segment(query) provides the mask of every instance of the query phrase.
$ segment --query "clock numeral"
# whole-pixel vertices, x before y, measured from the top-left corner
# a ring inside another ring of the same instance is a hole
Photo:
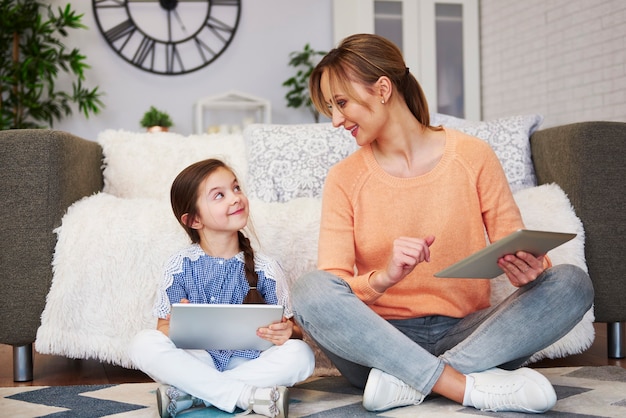
[[[229,25],[222,21],[211,16],[206,23],[206,27],[218,37],[224,43],[228,41],[234,31],[234,27]]]
[[[216,52],[211,48],[202,40],[197,37],[194,37],[194,41],[201,57],[202,61],[205,63],[211,60],[216,54]],[[208,58],[205,54],[206,50],[210,55]]]
[[[97,8],[108,8],[125,7],[126,0],[94,0],[94,7]]]
[[[177,48],[176,44],[167,44],[166,49],[166,73],[175,73],[175,64],[178,63],[178,67],[180,68],[181,72],[185,71],[181,56]]]
[[[210,2],[212,7],[213,6],[239,6],[241,1],[242,0],[213,0]]]
[[[155,40],[144,36],[132,59],[133,63],[143,66],[146,59],[151,55],[151,63],[150,68],[154,68],[154,58]]]
[[[125,21],[106,31],[104,34],[110,43],[113,43],[118,40],[122,38],[126,37],[126,42],[123,43],[125,44],[132,35],[137,29],[133,21],[129,19]]]

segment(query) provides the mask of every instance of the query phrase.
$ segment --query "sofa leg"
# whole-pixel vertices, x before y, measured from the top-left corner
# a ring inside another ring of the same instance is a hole
[[[33,381],[33,343],[24,345],[18,346],[13,346],[13,373],[15,382]]]
[[[614,322],[610,323],[607,323],[607,340],[608,358],[625,358],[625,346],[624,342],[626,335],[624,328],[625,328],[625,322]]]

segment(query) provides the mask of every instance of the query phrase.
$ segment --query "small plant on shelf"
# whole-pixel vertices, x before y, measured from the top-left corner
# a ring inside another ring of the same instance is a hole
[[[326,52],[313,50],[308,43],[307,43],[302,51],[295,51],[290,54],[289,66],[295,67],[297,70],[296,75],[286,80],[282,85],[291,88],[285,96],[287,103],[287,107],[299,108],[303,106],[309,110],[312,114],[316,123],[319,122],[319,113],[312,103],[309,92],[309,78],[315,66],[319,61],[320,57],[326,54]]]
[[[149,110],[144,114],[140,122],[140,125],[145,128],[149,131],[168,131],[171,126],[173,126],[173,123],[168,113],[157,109],[152,105]]]

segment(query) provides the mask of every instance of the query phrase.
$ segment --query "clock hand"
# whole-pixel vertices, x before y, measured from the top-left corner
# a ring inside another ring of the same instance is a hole
[[[181,18],[176,9],[173,10],[174,14],[174,15],[178,21],[179,24],[184,32],[186,32],[186,29],[183,23]]]

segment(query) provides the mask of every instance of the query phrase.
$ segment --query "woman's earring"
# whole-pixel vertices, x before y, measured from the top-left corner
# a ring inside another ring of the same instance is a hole
[[[383,98],[381,101],[381,104],[385,104],[385,100]]]

